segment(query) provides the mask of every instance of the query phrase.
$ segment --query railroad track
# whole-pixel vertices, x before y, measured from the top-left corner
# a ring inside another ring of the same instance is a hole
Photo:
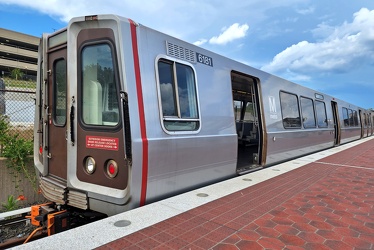
[[[45,203],[29,207],[0,214],[0,249],[3,249],[19,245],[44,237],[74,228],[106,217],[99,213],[88,211],[84,213],[76,213],[74,209],[69,211],[65,210],[56,210],[53,203]],[[30,217],[37,220],[30,224]],[[39,219],[43,222],[38,223]]]
[[[30,219],[26,218],[31,210],[30,206],[29,208],[25,208],[11,211],[0,214],[0,249],[5,249],[19,245],[20,245],[26,242],[41,238],[46,236],[47,234],[41,230],[33,232],[36,227],[30,225]]]

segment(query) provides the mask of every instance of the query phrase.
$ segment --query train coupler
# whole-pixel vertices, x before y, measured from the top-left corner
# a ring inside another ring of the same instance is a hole
[[[48,236],[65,231],[69,229],[70,229],[70,215],[68,211],[67,210],[63,210],[55,213],[48,214],[47,217],[47,228]]]
[[[31,222],[31,224],[38,227],[43,225],[45,223],[42,223],[46,220],[46,216],[49,212],[54,211],[54,208],[50,207],[54,204],[52,203],[47,203],[43,204],[40,204],[31,206],[31,211],[30,216],[26,216],[26,218],[29,218]]]
[[[47,230],[49,236],[53,234],[61,232],[70,229],[70,223],[69,212],[66,210],[58,210],[55,204],[51,202],[51,203],[40,204],[31,206],[31,215],[26,217],[30,219],[32,225],[39,227],[42,227]]]

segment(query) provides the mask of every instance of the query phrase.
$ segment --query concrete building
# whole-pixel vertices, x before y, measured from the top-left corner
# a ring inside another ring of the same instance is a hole
[[[21,33],[0,28],[0,76],[8,76],[14,68],[19,68],[24,74],[25,78],[35,78],[37,70],[37,61],[39,40],[40,38]]]

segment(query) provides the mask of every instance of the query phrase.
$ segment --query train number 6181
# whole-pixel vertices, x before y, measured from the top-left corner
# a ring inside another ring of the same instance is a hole
[[[212,58],[199,53],[195,53],[197,54],[197,61],[200,63],[213,67],[213,62]]]

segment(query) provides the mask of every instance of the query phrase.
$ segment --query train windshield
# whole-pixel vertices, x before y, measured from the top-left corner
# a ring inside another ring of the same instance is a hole
[[[118,97],[116,89],[112,47],[108,44],[95,44],[93,45],[85,46],[82,51],[82,118],[84,123],[88,125],[115,126],[119,123]]]

